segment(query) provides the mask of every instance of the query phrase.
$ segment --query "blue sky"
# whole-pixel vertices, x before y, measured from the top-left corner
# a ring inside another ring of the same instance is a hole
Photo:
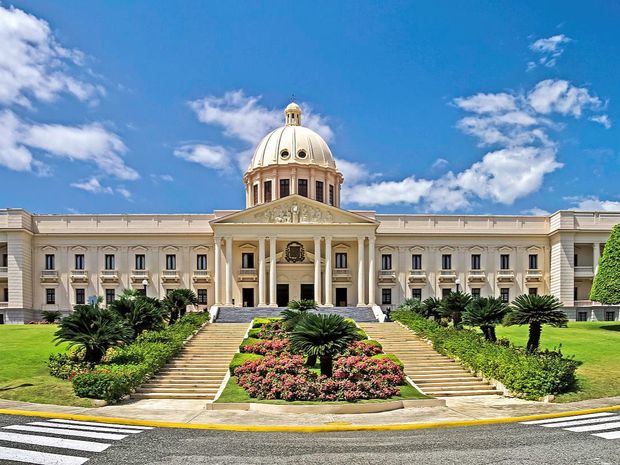
[[[620,66],[619,4],[615,2],[436,2],[214,2],[40,1],[0,3],[0,207],[21,207],[36,212],[67,213],[161,212],[209,212],[215,209],[244,208],[242,169],[261,135],[282,123],[281,112],[293,93],[306,112],[305,122],[326,138],[346,179],[343,194],[347,208],[395,212],[532,213],[570,208],[620,210],[619,176]]]

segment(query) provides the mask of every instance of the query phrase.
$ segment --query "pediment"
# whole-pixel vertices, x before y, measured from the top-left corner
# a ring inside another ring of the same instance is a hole
[[[233,224],[237,223],[244,224],[377,224],[377,222],[364,216],[297,195],[290,196],[234,213],[212,221],[211,224]]]

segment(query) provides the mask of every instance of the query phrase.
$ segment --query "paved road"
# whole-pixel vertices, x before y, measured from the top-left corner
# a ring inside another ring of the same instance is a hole
[[[602,464],[620,465],[620,439],[606,438],[593,435],[620,431],[620,427],[599,429],[620,417],[609,414],[609,418],[587,417],[573,420],[578,424],[555,421],[558,426],[550,427],[553,422],[544,424],[518,424],[411,431],[305,434],[281,433],[240,433],[158,428],[149,429],[82,423],[73,423],[32,418],[0,415],[0,457],[22,458],[21,462],[0,459],[1,464],[35,463],[60,465],[135,464],[163,465],[224,464],[304,464],[393,464],[435,464]]]

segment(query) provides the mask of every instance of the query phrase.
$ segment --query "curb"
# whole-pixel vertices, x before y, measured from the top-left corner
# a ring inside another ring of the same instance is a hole
[[[535,420],[558,418],[569,416],[620,410],[620,405],[615,406],[545,414],[537,414],[525,416],[458,421],[447,421],[407,424],[359,425],[334,424],[301,426],[289,425],[259,425],[193,424],[173,422],[140,420],[121,418],[37,411],[0,409],[0,414],[38,417],[45,418],[56,418],[83,421],[91,421],[103,423],[113,423],[137,426],[221,431],[244,432],[280,432],[303,433],[336,432],[365,431],[394,431],[419,430],[435,428],[444,428],[504,424]]]

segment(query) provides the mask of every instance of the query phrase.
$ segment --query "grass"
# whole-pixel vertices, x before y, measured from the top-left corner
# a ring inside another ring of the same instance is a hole
[[[557,402],[569,402],[603,397],[620,396],[620,322],[570,322],[567,328],[556,328],[544,326],[541,341],[541,348],[547,348],[552,349],[560,347],[564,355],[571,356],[584,363],[577,370],[578,381],[579,385],[576,391],[563,394],[556,397]],[[505,327],[499,326],[497,330],[497,336],[511,340],[514,344],[523,346],[527,343],[528,331],[528,326],[519,326]]]
[[[94,403],[90,400],[77,397],[73,392],[71,383],[53,377],[48,374],[47,361],[50,354],[65,351],[65,345],[57,346],[51,341],[57,325],[0,325],[0,398],[5,399],[40,403],[92,407]]]

